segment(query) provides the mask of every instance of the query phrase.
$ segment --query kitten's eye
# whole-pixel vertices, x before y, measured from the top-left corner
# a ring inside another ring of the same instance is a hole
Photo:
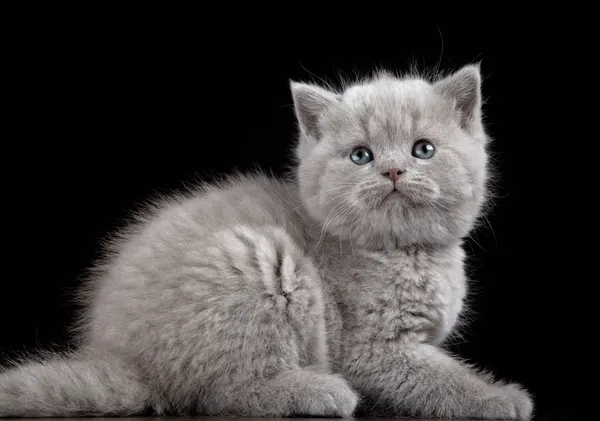
[[[353,162],[358,165],[364,165],[368,163],[373,160],[373,156],[371,151],[364,147],[357,147],[351,152],[350,157]]]
[[[430,141],[426,140],[419,140],[413,145],[412,155],[417,158],[422,159],[430,159],[435,153],[435,147]]]

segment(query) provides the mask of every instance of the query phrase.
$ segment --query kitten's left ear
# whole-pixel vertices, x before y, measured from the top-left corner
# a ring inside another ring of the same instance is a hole
[[[341,99],[341,95],[332,92],[315,85],[296,82],[290,82],[290,86],[296,114],[300,128],[304,134],[318,140],[321,134],[319,129],[322,115],[329,109],[339,103]]]
[[[480,134],[482,129],[481,112],[482,101],[481,98],[481,80],[480,69],[478,65],[468,65],[434,84],[434,90],[441,95],[453,101],[457,110],[460,115],[460,124],[464,130],[473,135]]]

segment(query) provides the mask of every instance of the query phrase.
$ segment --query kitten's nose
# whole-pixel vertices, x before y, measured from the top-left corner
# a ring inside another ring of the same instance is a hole
[[[388,177],[394,182],[392,183],[396,183],[399,177],[404,171],[398,168],[391,168],[381,173],[383,176]]]

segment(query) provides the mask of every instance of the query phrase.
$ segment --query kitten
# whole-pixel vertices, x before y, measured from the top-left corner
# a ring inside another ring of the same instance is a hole
[[[499,382],[458,360],[440,347],[457,323],[466,293],[462,239],[472,230],[485,205],[489,175],[487,147],[489,140],[482,123],[479,67],[466,66],[451,75],[432,80],[414,76],[397,77],[382,73],[339,92],[304,83],[290,83],[299,129],[294,176],[289,179],[274,179],[262,174],[240,175],[202,188],[192,194],[166,199],[113,241],[108,254],[81,296],[86,308],[77,332],[82,345],[75,351],[13,366],[0,373],[0,416],[26,416],[131,415],[150,410],[157,414],[190,413],[259,416],[353,416],[360,408],[421,417],[507,419],[530,419],[533,407],[529,394],[518,385]]]

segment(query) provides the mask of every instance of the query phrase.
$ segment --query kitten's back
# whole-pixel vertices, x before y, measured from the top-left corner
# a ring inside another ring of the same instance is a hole
[[[221,182],[209,184],[197,191],[185,196],[172,197],[159,203],[152,214],[140,219],[139,223],[115,241],[112,246],[114,254],[99,270],[82,295],[86,309],[82,322],[78,330],[86,343],[121,344],[123,348],[128,348],[129,339],[120,328],[117,315],[122,312],[124,319],[146,320],[152,306],[155,312],[166,310],[163,297],[170,290],[177,290],[180,286],[177,279],[184,275],[186,268],[205,268],[212,264],[211,248],[219,243],[218,234],[239,226],[265,227],[274,226],[284,228],[300,247],[304,247],[305,235],[300,213],[301,207],[294,184],[259,172],[249,175],[237,175]],[[138,313],[134,318],[131,313]]]

